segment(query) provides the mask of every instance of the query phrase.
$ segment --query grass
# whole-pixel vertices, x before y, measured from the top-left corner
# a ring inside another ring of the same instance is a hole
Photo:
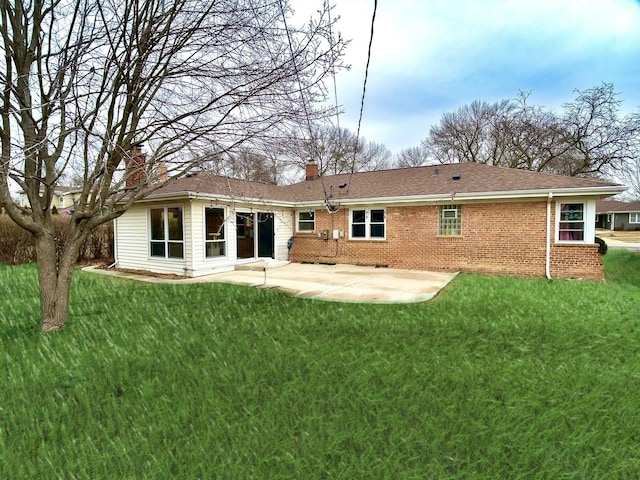
[[[51,335],[39,333],[35,266],[0,267],[0,365],[5,375],[0,395],[0,479],[202,478],[247,479],[610,479],[640,477],[640,314],[640,255],[615,249],[605,256],[607,283],[461,275],[431,303],[411,305],[354,305],[295,299],[276,292],[229,285],[173,285],[141,284],[79,272],[73,283],[71,318],[66,329]]]

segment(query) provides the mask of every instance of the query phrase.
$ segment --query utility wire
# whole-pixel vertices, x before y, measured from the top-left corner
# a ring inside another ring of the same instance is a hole
[[[335,65],[335,59],[334,55],[333,50],[335,46],[333,42],[332,24],[331,11],[332,7],[327,3],[331,0],[326,0],[328,9],[329,32],[329,36],[331,43],[332,56],[331,59],[331,69],[333,81],[334,97],[336,112],[336,125],[339,133],[340,129],[340,114],[338,104],[338,96],[336,76]]]
[[[319,157],[314,137],[312,124],[300,77],[298,67],[296,63],[292,40],[282,0],[278,0],[278,2],[283,20],[283,22],[287,36],[288,44],[292,62],[304,111],[309,132],[311,145],[311,149],[315,151],[315,156]],[[323,178],[321,174],[320,178],[322,183],[323,192],[325,199],[325,203],[328,204],[329,200]]]
[[[363,86],[359,115],[355,144],[350,177],[347,187],[347,194],[348,194],[351,183],[352,176],[354,172],[361,127],[363,115],[366,92],[372,48],[374,33],[375,20],[377,11],[377,0],[374,0],[374,6],[371,23],[370,37],[369,41]]]

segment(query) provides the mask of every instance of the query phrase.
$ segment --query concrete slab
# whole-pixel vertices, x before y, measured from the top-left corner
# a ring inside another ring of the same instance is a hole
[[[448,273],[380,268],[363,266],[307,264],[289,263],[283,265],[261,262],[247,265],[238,270],[195,278],[179,279],[167,279],[128,272],[123,272],[118,276],[145,281],[180,283],[195,283],[214,282],[238,284],[262,288],[273,288],[293,296],[329,301],[372,303],[406,303],[423,302],[431,299],[455,277],[457,273]],[[110,270],[107,274],[118,275],[117,271]],[[105,273],[105,270],[91,269],[99,273]]]

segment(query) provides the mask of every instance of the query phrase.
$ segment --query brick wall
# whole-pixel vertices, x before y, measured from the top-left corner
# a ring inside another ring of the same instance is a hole
[[[316,234],[296,234],[289,259],[296,262],[327,263],[386,266],[393,268],[509,274],[523,276],[545,276],[546,215],[546,201],[534,202],[466,204],[461,209],[462,226],[461,235],[454,237],[438,236],[438,206],[387,207],[386,212],[386,241],[349,240],[349,209],[342,209],[330,216],[324,209],[316,211]],[[557,245],[552,242],[550,269],[553,277],[603,278],[603,268],[597,245]],[[336,240],[331,238],[333,229],[345,232],[344,238]],[[330,240],[318,239],[317,232],[328,229]],[[556,225],[552,217],[552,229]],[[553,205],[552,216],[556,212]]]

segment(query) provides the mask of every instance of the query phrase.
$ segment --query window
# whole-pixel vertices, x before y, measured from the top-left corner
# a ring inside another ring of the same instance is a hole
[[[443,236],[456,236],[461,235],[461,205],[443,205],[439,207],[439,226],[438,235]]]
[[[300,211],[296,213],[298,217],[297,222],[297,228],[298,232],[311,232],[315,231],[315,211],[302,212],[304,211]]]
[[[630,213],[629,216],[629,222],[632,223],[640,223],[640,212],[635,212],[637,213]]]
[[[558,230],[558,241],[584,241],[585,237],[585,212],[584,203],[564,203],[560,205],[560,210]]]
[[[184,247],[183,224],[182,208],[178,207],[165,207],[163,208],[153,208],[149,210],[151,239],[150,244],[150,255],[153,257],[170,258],[184,258]]]
[[[236,215],[236,233],[237,237],[242,239],[247,238],[254,238],[254,214],[250,213],[240,213]]]
[[[369,210],[364,209],[360,210],[352,210],[350,218],[351,228],[351,239],[371,239],[384,240],[386,233],[386,213],[384,209],[373,209]]]
[[[205,254],[206,258],[225,256],[226,252],[225,227],[225,212],[223,208],[205,208]]]

